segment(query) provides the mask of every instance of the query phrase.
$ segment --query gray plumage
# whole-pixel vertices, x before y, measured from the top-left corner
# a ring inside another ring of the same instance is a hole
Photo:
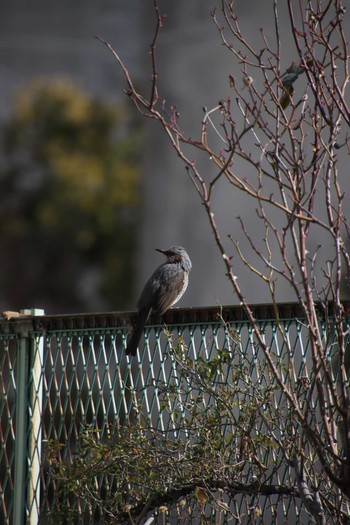
[[[138,309],[138,314],[132,335],[126,349],[126,355],[136,355],[137,348],[145,325],[150,314],[161,316],[182,297],[186,290],[188,285],[188,278],[192,265],[189,257],[185,249],[179,246],[173,246],[166,250],[156,249],[167,257],[167,261],[158,267],[147,282],[142,292],[137,305]]]

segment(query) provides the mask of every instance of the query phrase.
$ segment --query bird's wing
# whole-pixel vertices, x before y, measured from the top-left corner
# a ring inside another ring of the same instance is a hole
[[[154,303],[153,308],[153,312],[161,316],[175,303],[177,302],[183,293],[183,289],[185,284],[185,275],[183,271],[176,270],[171,277],[171,278],[161,281]]]
[[[146,284],[141,294],[138,304],[139,311],[142,309],[152,309],[152,312],[158,315],[161,315],[180,298],[186,288],[188,280],[187,275],[179,265],[165,263],[157,268],[157,269]]]

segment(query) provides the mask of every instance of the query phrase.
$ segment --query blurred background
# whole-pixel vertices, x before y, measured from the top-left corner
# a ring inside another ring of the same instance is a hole
[[[46,1],[2,0],[0,23],[0,310],[34,307],[44,308],[47,313],[60,313],[133,309],[143,283],[163,259],[154,249],[181,243],[189,252],[193,265],[189,288],[179,306],[203,306],[237,303],[229,284],[203,209],[185,170],[159,126],[141,118],[123,93],[125,82],[114,58],[94,36],[99,34],[116,49],[127,65],[136,84],[147,94],[151,86],[149,47],[156,26],[152,0]],[[180,114],[180,125],[190,136],[199,137],[204,106],[211,108],[230,94],[229,75],[242,75],[229,52],[224,49],[209,13],[216,3],[209,0],[160,0],[160,9],[168,15],[159,41],[158,62],[161,98],[165,98],[168,108],[175,104]],[[225,233],[240,234],[236,217],[240,216],[254,226],[256,215],[253,205],[245,197],[222,184],[214,197],[219,223]],[[273,30],[272,2],[250,1],[237,3],[242,29],[249,31],[252,44],[260,45],[259,26]],[[266,301],[263,289],[237,260],[237,274],[250,302]],[[199,157],[195,160],[204,174],[213,175],[207,160]],[[287,68],[294,58],[292,46],[285,46],[283,60]],[[289,289],[282,290],[280,298],[290,300]],[[282,28],[288,23],[285,12],[280,17]]]

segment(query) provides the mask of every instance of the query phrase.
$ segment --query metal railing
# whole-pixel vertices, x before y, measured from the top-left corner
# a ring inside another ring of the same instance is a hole
[[[166,353],[168,341],[163,332],[164,322],[171,332],[182,337],[193,360],[211,360],[219,348],[235,346],[232,365],[244,359],[249,365],[249,372],[255,381],[264,381],[262,368],[256,366],[257,361],[264,359],[252,342],[251,329],[240,307],[196,309],[173,309],[164,316],[161,324],[151,324],[147,326],[137,357],[131,360],[125,356],[124,349],[128,330],[134,319],[134,314],[105,313],[101,314],[41,316],[36,310],[29,315],[0,321],[0,358],[1,376],[0,399],[0,523],[7,525],[30,525],[58,523],[52,519],[52,511],[57,495],[55,480],[51,478],[46,456],[46,445],[51,439],[60,442],[62,458],[68,461],[72,458],[82,429],[87,426],[98,429],[102,439],[130,418],[136,404],[153,427],[165,431],[172,428],[174,421],[162,408],[156,385],[181,382],[175,363]],[[275,310],[268,306],[254,307],[254,313],[271,351],[279,360],[286,350],[285,345],[288,339],[288,352],[293,349],[293,377],[287,378],[298,386],[298,379],[308,375],[308,348],[307,331],[298,305],[291,304],[279,306],[279,322],[284,326],[284,337],[280,337],[275,325]],[[290,523],[309,523],[308,514],[291,500],[279,499],[274,504],[280,508],[271,515],[271,500],[262,498],[261,503],[265,523],[273,523],[277,512]],[[74,501],[82,523],[98,523],[93,509]],[[228,335],[227,325],[239,335],[235,344]],[[279,482],[284,482],[289,472],[281,470]],[[187,401],[184,392],[182,400],[185,407]]]

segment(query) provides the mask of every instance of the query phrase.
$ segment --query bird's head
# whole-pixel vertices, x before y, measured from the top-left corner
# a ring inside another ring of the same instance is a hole
[[[183,247],[179,246],[173,246],[165,250],[159,249],[155,250],[164,254],[167,258],[168,262],[173,263],[178,263],[182,265],[186,271],[190,271],[192,267],[191,261],[186,251]]]

